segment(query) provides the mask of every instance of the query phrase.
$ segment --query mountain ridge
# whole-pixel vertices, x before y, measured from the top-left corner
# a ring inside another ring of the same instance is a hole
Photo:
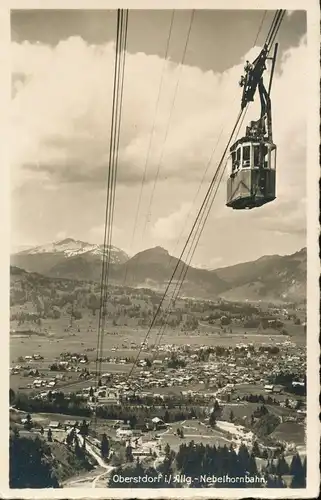
[[[306,269],[307,251],[305,247],[293,254],[281,256],[277,255],[262,256],[254,261],[247,262],[210,270],[188,266],[186,276],[180,294],[186,296],[204,299],[221,298],[228,300],[259,300],[304,301],[306,294]],[[100,281],[101,275],[101,263],[103,255],[103,246],[91,244],[68,238],[61,241],[13,254],[11,258],[11,264],[29,272],[35,272],[50,277],[86,281]],[[176,257],[170,255],[168,251],[159,246],[141,251],[130,258],[126,253],[116,247],[111,247],[110,282],[117,285],[125,285],[136,288],[146,287],[159,291],[165,291],[174,272],[174,282],[184,276],[187,266]]]
[[[75,240],[72,238],[65,238],[65,239],[42,245],[29,248],[13,254],[17,256],[43,254],[57,254],[61,253],[68,257],[89,253],[100,256],[104,255],[104,246],[101,244],[95,244],[84,242],[80,240]],[[118,258],[119,264],[129,259],[129,256],[122,250],[112,245],[110,246],[111,254],[114,255],[119,254]]]

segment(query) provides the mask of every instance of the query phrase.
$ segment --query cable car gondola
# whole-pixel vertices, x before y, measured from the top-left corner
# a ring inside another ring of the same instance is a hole
[[[261,115],[257,121],[252,121],[246,128],[245,136],[236,141],[230,148],[230,154],[228,159],[230,170],[230,174],[227,184],[227,206],[236,209],[250,209],[261,206],[272,201],[276,198],[276,146],[273,142],[272,135],[272,126],[270,93],[277,51],[276,43],[273,58],[268,57],[269,48],[266,44],[257,59],[251,65],[248,61],[245,67],[245,76],[241,77],[240,84],[243,88],[241,108],[243,110],[253,98],[258,88],[261,104]],[[266,59],[273,60],[268,92],[263,81],[263,73],[266,68]]]

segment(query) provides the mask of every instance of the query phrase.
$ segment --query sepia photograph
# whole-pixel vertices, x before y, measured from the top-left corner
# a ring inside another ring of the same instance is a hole
[[[320,460],[308,451],[310,383],[308,337],[319,333],[310,323],[309,275],[318,276],[318,267],[308,273],[309,240],[308,236],[309,180],[308,135],[310,100],[308,10],[260,9],[250,8],[177,9],[10,9],[11,90],[10,217],[9,452],[9,488],[13,490],[36,490],[69,489],[71,498],[76,489],[99,489],[104,497],[154,497],[157,491],[161,498],[202,495],[208,498],[246,488],[246,497],[266,498],[271,487],[279,499],[303,495],[309,485],[307,470]]]

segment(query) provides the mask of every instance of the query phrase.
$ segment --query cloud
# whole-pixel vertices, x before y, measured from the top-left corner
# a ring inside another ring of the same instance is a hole
[[[178,210],[172,213],[165,217],[159,217],[152,227],[151,230],[152,237],[158,240],[165,242],[170,243],[178,239],[182,232],[182,227],[184,233],[188,233],[188,229],[186,226],[186,220],[190,218],[192,207],[192,203],[183,203]]]
[[[203,187],[204,192],[222,153],[239,110],[241,92],[237,84],[246,59],[253,60],[261,48],[255,46],[238,64],[222,73],[205,72],[196,67],[184,66],[181,71],[175,63],[165,62],[159,57],[141,53],[127,54],[126,61],[118,177],[119,204],[117,213],[120,218],[116,225],[125,229],[120,233],[114,232],[115,243],[123,248],[129,245],[127,241],[131,234],[137,194],[139,190],[150,144],[150,150],[146,181],[150,188],[159,167],[159,202],[153,201],[151,225],[144,241],[144,247],[152,244],[173,245],[182,231],[187,235],[195,213],[201,202],[201,196],[193,208],[193,214],[188,217],[192,200],[214,148],[213,160]],[[85,198],[91,207],[79,216],[85,229],[83,236],[79,228],[79,238],[101,242],[102,227],[94,227],[89,215],[98,202],[97,191],[105,189],[108,163],[114,56],[114,44],[91,46],[78,37],[73,37],[53,47],[25,42],[20,44],[12,43],[13,79],[12,124],[12,181],[14,186],[36,186],[56,201],[64,188],[75,197]],[[307,54],[306,39],[302,38],[300,44],[280,54],[272,89],[273,127],[274,141],[277,146],[277,200],[263,208],[251,211],[245,217],[252,232],[250,238],[264,231],[273,239],[275,232],[304,234],[305,228],[306,168],[306,111],[307,107],[306,74]],[[245,216],[225,207],[226,190],[223,182],[208,221],[208,241],[212,241],[215,227],[227,239],[227,234],[243,230],[240,225]],[[249,120],[257,118],[259,108],[257,103],[252,104],[246,116],[241,133]],[[163,84],[156,118],[155,111],[162,74]],[[220,249],[213,246],[213,255],[208,257],[215,260]],[[178,78],[179,84],[175,105],[172,109]],[[155,129],[152,138],[150,133],[155,119]],[[77,219],[81,208],[77,201]],[[171,199],[165,202],[167,190]]]
[[[64,231],[59,231],[56,235],[56,241],[58,241],[66,239],[68,236],[67,232],[63,230]]]
[[[12,109],[13,134],[12,163],[16,170],[15,177],[17,181],[37,177],[45,183],[94,183],[98,186],[104,185],[109,158],[109,136],[114,57],[114,45],[91,46],[78,37],[73,37],[53,47],[30,43],[12,44],[15,90]],[[240,90],[236,84],[243,69],[243,62],[221,74],[212,71],[204,72],[195,67],[184,66],[181,71],[179,67],[158,57],[140,53],[127,54],[119,161],[118,182],[128,184],[141,182],[151,138],[152,125],[155,119],[155,128],[151,143],[147,181],[154,179],[156,170],[160,167],[159,179],[174,178],[189,181],[199,180],[225,122],[225,127],[213,161],[219,158],[238,111]],[[287,142],[287,154],[298,155],[297,149],[291,153],[288,140],[290,136],[296,140],[304,128],[304,79],[305,45],[303,41],[300,46],[287,53],[281,64],[281,74],[276,76],[273,92],[275,117],[281,116],[278,141]],[[155,112],[159,86],[163,74],[163,83],[156,120]],[[252,59],[260,48],[253,48],[243,59]],[[174,108],[173,100],[178,79],[179,85]],[[296,107],[288,96],[295,97]],[[170,114],[172,120],[167,130]]]
[[[104,240],[105,227],[103,223],[102,225],[92,227],[89,232],[90,240],[96,243],[102,244]],[[114,225],[113,224],[112,237],[112,241],[114,242],[118,240],[123,235],[123,231],[119,228]]]

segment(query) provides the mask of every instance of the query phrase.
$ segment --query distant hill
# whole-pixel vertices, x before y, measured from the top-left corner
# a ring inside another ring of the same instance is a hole
[[[186,275],[181,294],[190,297],[206,299],[215,299],[220,298],[231,301],[259,301],[304,302],[306,295],[306,270],[307,260],[306,247],[298,252],[287,256],[272,255],[262,257],[258,260],[218,269],[212,271],[188,266]],[[35,248],[12,255],[11,264],[28,271],[40,273],[50,277],[86,281],[99,281],[101,274],[101,263],[103,252],[102,246],[67,239],[50,245]],[[172,287],[178,279],[185,274],[185,266],[161,247],[157,247],[145,250],[129,258],[126,253],[116,247],[112,247],[111,252],[110,279],[113,284],[148,288],[159,291],[164,291],[177,266]]]
[[[220,295],[223,299],[236,301],[243,300],[245,296],[249,301],[263,300],[304,302],[306,298],[306,283],[307,251],[305,247],[299,251],[291,255],[282,256],[276,255],[263,257],[255,261],[219,269],[214,272],[225,282],[229,284],[231,288]]]
[[[45,245],[34,247],[12,255],[11,258],[11,264],[17,267],[22,268],[30,272],[36,272],[51,276],[85,279],[96,279],[100,272],[103,253],[103,245],[92,244],[70,238]],[[127,254],[117,247],[111,246],[110,257],[111,264],[124,264],[129,258]]]
[[[114,266],[111,272],[111,278],[119,284],[125,281],[130,286],[147,287],[158,290],[165,290],[172,276],[175,269],[176,269],[173,283],[173,287],[179,278],[184,275],[186,268],[185,264],[181,262],[177,258],[170,255],[167,250],[160,247],[156,247],[141,252],[137,254],[121,266]],[[191,266],[187,266],[187,272],[181,292],[186,296],[202,298],[213,298],[223,291],[227,289],[226,283],[214,273],[212,274],[205,270],[195,268]]]
[[[104,252],[103,245],[96,244],[92,244],[70,238],[68,238],[63,240],[44,245],[31,248],[20,252],[14,255],[20,256],[41,255],[63,255],[66,257],[73,257],[86,254],[102,256]],[[111,258],[114,263],[122,263],[129,259],[128,255],[117,247],[111,246]]]

